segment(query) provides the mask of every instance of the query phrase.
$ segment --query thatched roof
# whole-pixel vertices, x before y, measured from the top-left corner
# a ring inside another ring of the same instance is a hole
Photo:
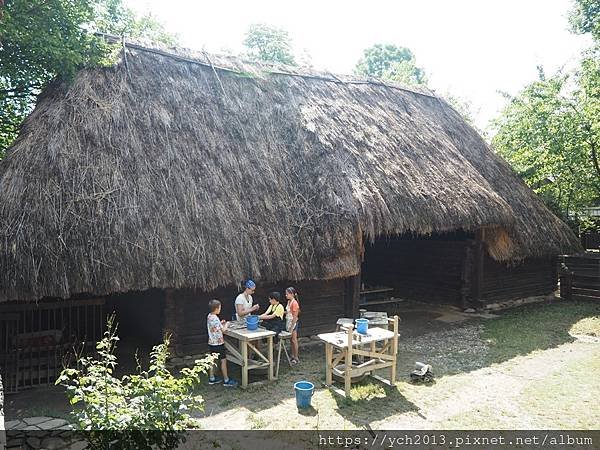
[[[177,55],[131,45],[115,67],[82,70],[71,83],[56,81],[41,96],[34,111],[24,123],[20,136],[0,164],[0,300],[27,300],[48,296],[65,298],[78,293],[103,294],[156,287],[198,287],[206,290],[229,284],[249,275],[261,280],[329,279],[359,273],[363,239],[408,232],[422,234],[460,229],[471,231],[483,228],[491,256],[503,260],[568,252],[577,248],[576,237],[539,200],[448,104],[431,93],[315,72],[293,73],[289,70],[249,64],[235,59],[204,55]]]

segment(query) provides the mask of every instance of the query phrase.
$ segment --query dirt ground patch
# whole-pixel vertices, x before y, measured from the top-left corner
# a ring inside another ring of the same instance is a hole
[[[549,304],[530,305],[486,319],[453,311],[412,305],[400,311],[402,335],[399,344],[398,381],[393,388],[368,379],[352,387],[352,400],[345,400],[322,386],[324,379],[324,348],[314,341],[301,347],[301,364],[291,368],[283,364],[279,381],[245,390],[203,385],[200,390],[206,401],[204,412],[197,415],[203,429],[334,429],[341,430],[370,428],[377,429],[531,429],[554,428],[589,429],[600,423],[600,385],[596,382],[600,376],[600,344],[594,340],[586,341],[573,336],[572,329],[595,337],[600,310],[597,304],[556,302]],[[69,409],[59,389],[39,390],[7,396],[6,419],[28,415],[45,415],[64,416]],[[316,387],[310,410],[296,409],[293,384],[300,380],[312,381]],[[416,360],[431,364],[436,378],[434,383],[426,385],[411,384],[407,378]],[[233,376],[239,378],[239,370],[233,368]]]

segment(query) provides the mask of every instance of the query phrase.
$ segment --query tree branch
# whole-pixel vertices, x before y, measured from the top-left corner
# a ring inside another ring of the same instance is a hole
[[[19,86],[9,89],[0,89],[0,95],[7,95],[13,93],[14,93],[12,96],[16,96],[14,94],[18,94],[27,93],[35,89],[41,89],[43,88],[43,84],[30,84],[32,85]],[[30,94],[28,95],[32,95],[34,94]]]

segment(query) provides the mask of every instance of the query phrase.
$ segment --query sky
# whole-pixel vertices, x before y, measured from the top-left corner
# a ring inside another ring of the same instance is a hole
[[[489,121],[498,115],[506,101],[500,92],[515,94],[537,77],[537,66],[543,66],[547,74],[576,65],[582,50],[592,44],[589,37],[569,33],[567,16],[573,0],[423,0],[371,1],[307,0],[298,1],[272,0],[212,0],[125,0],[126,4],[140,14],[149,12],[164,25],[167,30],[178,34],[182,46],[219,53],[242,53],[244,35],[251,23],[264,23],[284,29],[290,34],[296,54],[306,53],[310,56],[314,67],[340,74],[350,74],[365,48],[377,43],[389,43],[410,48],[416,56],[417,65],[426,71],[430,87],[441,95],[449,93],[470,103],[476,125],[481,129],[488,129]]]

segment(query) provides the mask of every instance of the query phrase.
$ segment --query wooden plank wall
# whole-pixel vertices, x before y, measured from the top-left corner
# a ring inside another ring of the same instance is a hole
[[[529,259],[512,265],[495,261],[483,249],[482,258],[478,258],[477,241],[457,236],[452,239],[445,240],[440,236],[426,239],[397,239],[378,240],[366,249],[362,272],[362,282],[368,285],[380,285],[394,287],[394,296],[427,302],[452,304],[463,307],[468,307],[471,300],[475,306],[481,307],[486,304],[540,295],[546,295],[556,290],[557,282],[556,257]],[[482,265],[481,271],[476,264]]]
[[[596,250],[600,248],[600,233],[596,232],[589,232],[581,235],[581,242],[584,249],[596,249]]]
[[[222,304],[221,318],[228,320],[232,318],[234,301],[239,292],[234,285],[207,293],[190,289],[167,291],[166,316],[165,326],[174,335],[176,343],[174,349],[177,354],[197,354],[206,351],[207,340],[206,317],[208,313],[208,302],[215,297],[220,300]],[[354,284],[345,279],[338,279],[326,281],[283,282],[276,284],[264,285],[258,282],[256,291],[253,297],[255,303],[260,305],[259,313],[264,312],[268,306],[268,294],[272,291],[279,291],[283,297],[285,288],[291,285],[295,287],[299,295],[301,309],[300,324],[300,336],[312,335],[323,332],[334,331],[337,318],[344,316],[349,303],[348,296]]]
[[[565,272],[569,274],[569,277],[561,276],[561,296],[565,295],[564,292],[568,292],[568,299],[600,301],[600,254],[596,253],[583,254],[561,257],[560,261],[564,266]],[[563,284],[567,284],[567,281],[570,285],[570,289],[564,289]]]
[[[377,241],[372,245],[367,247],[363,264],[362,281],[368,285],[378,285],[389,286],[395,288],[394,295],[398,297],[428,302],[460,304],[464,261],[466,256],[467,240],[458,240],[416,239],[412,240],[390,239]]]
[[[495,261],[486,253],[484,258],[482,300],[486,304],[533,296],[546,295],[556,290],[558,278],[556,267],[556,258],[545,258],[527,259],[519,263],[511,264]]]

